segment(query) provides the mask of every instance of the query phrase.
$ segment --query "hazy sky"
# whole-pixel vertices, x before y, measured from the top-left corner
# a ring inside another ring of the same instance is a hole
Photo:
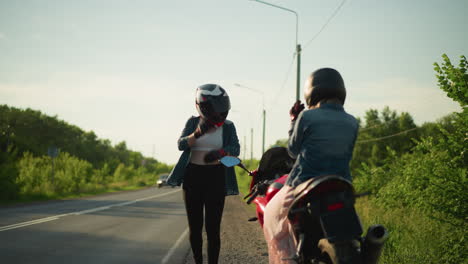
[[[188,117],[197,114],[194,104],[194,93],[197,86],[206,83],[218,83],[227,90],[231,98],[232,108],[228,118],[235,122],[242,144],[246,136],[250,145],[250,128],[254,128],[254,156],[259,157],[261,150],[261,121],[262,99],[260,95],[234,85],[238,83],[264,92],[267,115],[266,147],[286,136],[289,124],[288,111],[295,99],[296,61],[288,76],[295,48],[295,17],[291,13],[249,0],[154,0],[150,1],[132,0],[42,0],[30,1],[0,0],[0,104],[23,108],[29,107],[57,117],[88,131],[92,130],[101,138],[109,138],[114,144],[125,140],[130,148],[152,157],[168,163],[175,163],[180,154],[175,144]],[[457,104],[446,97],[437,86],[432,63],[441,61],[441,55],[446,52],[455,64],[461,55],[468,55],[468,0],[395,0],[391,1],[347,0],[335,17],[314,41],[310,42],[343,0],[273,0],[269,2],[298,11],[299,17],[299,42],[302,46],[301,85],[309,73],[320,67],[334,67],[342,73],[348,92],[345,110],[361,118],[369,108],[381,109],[387,105],[393,110],[409,112],[418,124],[435,120],[459,108]]]

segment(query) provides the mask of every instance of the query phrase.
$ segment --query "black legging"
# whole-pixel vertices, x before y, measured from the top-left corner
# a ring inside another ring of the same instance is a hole
[[[202,247],[203,241],[202,236],[202,232],[204,216],[203,212],[205,209],[205,229],[207,234],[208,244],[208,264],[214,264],[218,263],[221,242],[220,241],[220,227],[225,198],[225,169],[223,165],[201,165],[189,164],[184,179],[183,190],[184,188],[184,198],[190,232],[190,241],[195,261],[197,264],[202,263]]]

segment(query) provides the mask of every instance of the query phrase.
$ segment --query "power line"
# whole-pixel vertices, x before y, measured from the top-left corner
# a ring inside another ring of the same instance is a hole
[[[332,14],[321,28],[312,38],[312,39],[307,42],[305,46],[304,44],[303,50],[313,41],[318,37],[325,28],[338,13],[346,1],[347,0],[343,0],[337,8]]]
[[[356,141],[356,144],[362,143],[366,143],[371,142],[378,141],[401,135],[414,130],[418,129],[418,127],[410,129],[403,131],[402,131],[398,133],[386,136],[378,138],[371,139],[365,140]]]
[[[284,89],[285,86],[289,78],[292,68],[293,65],[296,58],[297,53],[294,53],[292,60],[289,66],[283,81],[282,84],[282,85],[278,92],[274,98],[272,106],[273,105],[275,105],[280,95]]]

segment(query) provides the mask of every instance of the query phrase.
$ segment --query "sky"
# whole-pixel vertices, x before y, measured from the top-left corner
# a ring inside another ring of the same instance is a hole
[[[175,164],[181,153],[177,148],[177,140],[187,119],[197,114],[194,101],[196,87],[206,83],[216,83],[225,88],[230,96],[232,107],[228,118],[235,123],[242,147],[247,145],[240,158],[250,157],[251,129],[253,129],[253,155],[258,159],[261,153],[262,108],[266,109],[266,147],[287,136],[289,125],[289,109],[295,101],[296,91],[296,20],[292,13],[257,2],[246,0],[151,0],[27,0],[17,1],[0,0],[0,103],[24,109],[31,108],[66,121],[87,131],[94,131],[99,138],[110,139],[114,145],[124,140],[129,148],[170,164]],[[271,0],[270,3],[294,10],[298,13],[298,43],[302,45],[300,78],[301,98],[304,80],[317,68],[330,67],[337,69],[343,76],[348,94],[344,110],[357,117],[363,117],[367,110],[388,107],[399,112],[409,112],[418,124],[434,121],[461,108],[438,88],[432,63],[442,61],[441,55],[445,53],[458,65],[459,55],[468,55],[468,15],[468,0],[397,0],[391,1],[357,0],[309,0]],[[342,3],[342,6],[333,18],[328,20]]]

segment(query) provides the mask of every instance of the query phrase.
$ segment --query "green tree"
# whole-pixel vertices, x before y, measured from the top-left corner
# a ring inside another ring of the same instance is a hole
[[[436,76],[438,80],[439,87],[446,92],[448,97],[459,103],[465,110],[468,103],[468,63],[466,58],[464,55],[460,56],[460,62],[458,68],[453,65],[447,55],[443,54],[442,56],[443,60],[442,64],[434,63],[434,69],[437,73]]]
[[[453,130],[451,131],[444,129],[442,131],[445,137],[440,144],[444,144],[452,157],[454,157],[453,162],[460,166],[467,167],[468,159],[466,154],[468,147],[467,131],[468,125],[468,110],[467,106],[468,102],[468,63],[465,56],[460,56],[460,62],[458,68],[453,65],[447,55],[442,54],[443,62],[441,66],[437,63],[434,62],[436,74],[440,88],[446,92],[448,97],[459,103],[463,109],[462,113],[457,113],[454,119],[450,120]]]
[[[418,138],[418,135],[413,129],[417,127],[411,115],[406,112],[398,113],[387,106],[380,111],[373,109],[367,110],[363,121],[359,120],[363,124],[360,128],[353,155],[351,166],[353,174],[362,167],[362,163],[367,163],[373,167],[382,166],[389,154],[388,149],[394,150],[397,156],[402,154],[410,150],[415,145],[413,140]],[[398,135],[396,134],[407,131],[408,132]]]

